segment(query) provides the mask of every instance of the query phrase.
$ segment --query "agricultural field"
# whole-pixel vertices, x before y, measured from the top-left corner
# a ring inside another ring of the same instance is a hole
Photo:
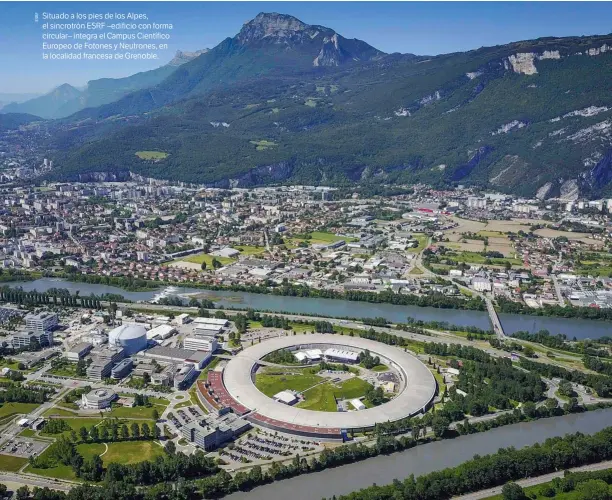
[[[159,161],[166,158],[170,155],[166,152],[154,151],[139,151],[135,153],[140,159],[145,160]]]

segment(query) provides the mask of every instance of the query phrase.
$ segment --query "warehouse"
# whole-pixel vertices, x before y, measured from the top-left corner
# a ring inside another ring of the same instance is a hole
[[[146,336],[148,340],[164,340],[177,333],[176,328],[170,325],[166,324],[162,324],[153,328],[147,332]]]
[[[324,353],[325,358],[330,361],[335,361],[347,363],[357,363],[359,360],[359,353],[351,351],[343,350],[335,348],[329,348]]]
[[[219,327],[224,327],[228,325],[228,321],[227,319],[219,318],[198,317],[194,319],[194,323],[197,325],[213,325]]]

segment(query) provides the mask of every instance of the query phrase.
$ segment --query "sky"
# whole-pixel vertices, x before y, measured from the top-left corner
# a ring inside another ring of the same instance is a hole
[[[612,3],[604,2],[175,2],[0,2],[0,93],[45,93],[65,82],[78,87],[84,86],[88,80],[106,77],[118,78],[155,68],[167,63],[178,49],[188,51],[213,47],[225,38],[234,36],[245,22],[261,12],[279,12],[293,15],[307,23],[327,26],[345,37],[362,39],[382,51],[432,55],[466,50],[547,36],[565,36],[603,34],[609,33],[612,16]],[[152,22],[173,24],[169,48],[161,53],[158,61],[56,61],[42,60],[41,15],[45,13],[145,13]],[[34,14],[39,13],[39,23],[34,22]]]

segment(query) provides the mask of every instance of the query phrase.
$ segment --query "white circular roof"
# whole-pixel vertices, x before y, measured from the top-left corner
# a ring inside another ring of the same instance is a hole
[[[120,340],[138,339],[142,337],[146,337],[146,330],[143,325],[133,324],[125,324],[116,328],[109,332],[109,338],[112,339],[122,339]]]
[[[430,403],[435,396],[436,386],[435,378],[428,368],[414,356],[397,347],[358,337],[343,336],[335,334],[302,335],[282,337],[268,340],[245,349],[229,361],[223,373],[224,385],[231,396],[242,405],[266,417],[295,425],[325,428],[337,428],[346,429],[370,427],[377,423],[398,420],[418,413]],[[346,346],[360,351],[366,349],[389,360],[404,379],[405,388],[397,397],[378,407],[352,412],[326,412],[303,409],[286,405],[275,401],[258,390],[251,379],[251,374],[258,360],[277,350],[297,346],[307,348],[318,345]]]

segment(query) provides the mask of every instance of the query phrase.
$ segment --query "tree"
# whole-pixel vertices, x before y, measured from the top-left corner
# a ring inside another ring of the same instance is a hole
[[[524,415],[529,418],[533,418],[535,417],[537,412],[535,404],[532,402],[527,402],[523,404],[522,410]]]
[[[212,266],[215,270],[221,268],[222,266],[221,262],[216,259],[216,258],[217,257],[213,258],[212,263],[211,261]]]
[[[75,372],[77,376],[82,377],[86,376],[86,367],[87,367],[86,363],[84,359],[79,359],[77,363]]]
[[[206,271],[207,267],[207,265],[205,261],[203,261],[201,265],[201,269],[202,271]]]
[[[503,500],[521,500],[525,499],[525,495],[523,489],[517,484],[513,482],[508,482],[510,483],[505,484],[502,490],[502,496]]]
[[[161,434],[161,432],[158,426],[154,424],[152,428],[153,436],[153,438],[157,440],[160,438]]]
[[[79,430],[79,435],[82,442],[85,443],[88,441],[89,437],[89,433],[86,427],[82,426]]]
[[[121,435],[121,439],[126,440],[130,438],[129,431],[127,425],[123,424],[121,427],[121,432],[120,430]]]
[[[137,423],[133,422],[135,423],[132,423],[130,428],[131,432],[131,437],[134,439],[139,439],[140,437],[140,429]]]
[[[92,441],[94,442],[98,442],[99,440],[99,431],[97,427],[96,426],[92,426],[90,429],[89,433]]]
[[[101,426],[100,436],[100,440],[103,442],[107,442],[109,439],[109,430],[108,430],[107,426],[103,426],[102,428]]]
[[[143,423],[142,425],[141,432],[143,439],[149,439],[150,435],[150,428],[148,424],[147,423]]]
[[[566,380],[562,380],[559,384],[559,394],[560,394],[567,397],[574,397],[576,394],[571,383],[572,382],[570,382]]]
[[[158,410],[154,408],[152,411],[152,417],[154,421],[160,420],[159,419],[159,414]]]
[[[148,372],[144,372],[142,379],[146,386],[147,385],[151,382],[151,378]]]
[[[608,500],[612,497],[609,485],[604,480],[598,479],[594,479],[579,483],[576,487],[576,491],[578,494],[577,498],[584,500]]]
[[[444,435],[450,424],[450,420],[444,414],[437,413],[432,419],[431,425],[435,436],[440,437]]]
[[[174,442],[172,441],[168,441],[165,446],[164,448],[167,454],[168,453],[170,455],[174,455],[176,451],[176,446]]]
[[[30,491],[28,486],[24,485],[16,490],[16,494],[15,498],[18,500],[26,500],[30,498]]]
[[[535,356],[535,352],[533,348],[530,346],[525,346],[523,350],[523,354],[527,357],[531,358]]]

